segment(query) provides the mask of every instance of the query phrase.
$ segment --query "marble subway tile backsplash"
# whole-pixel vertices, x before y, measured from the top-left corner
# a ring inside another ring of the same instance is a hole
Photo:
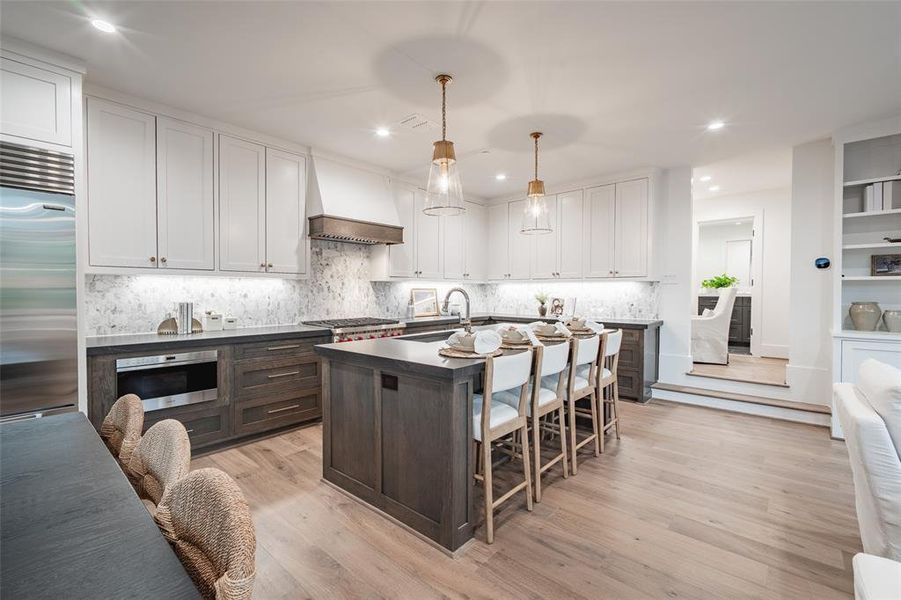
[[[150,332],[171,312],[178,301],[193,301],[198,319],[207,309],[238,318],[241,327],[295,323],[299,321],[335,317],[404,317],[411,288],[437,288],[440,302],[447,290],[460,284],[453,282],[408,281],[400,282],[369,282],[369,247],[332,242],[312,241],[311,278],[304,280],[207,276],[149,275],[88,275],[86,280],[85,305],[87,335]],[[473,312],[492,312],[508,314],[538,314],[534,294],[540,289],[553,296],[578,298],[577,312],[602,317],[655,318],[659,302],[658,284],[630,282],[591,283],[527,282],[496,284],[461,284],[471,296]],[[454,301],[463,303],[458,295]]]

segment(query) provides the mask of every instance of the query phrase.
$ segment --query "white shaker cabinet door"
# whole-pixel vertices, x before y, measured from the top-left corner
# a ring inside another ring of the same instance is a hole
[[[488,231],[487,212],[484,206],[467,202],[465,205],[467,210],[464,222],[465,267],[464,276],[465,280],[482,281],[486,279],[489,262],[488,245]]]
[[[419,278],[428,279],[439,279],[443,278],[441,223],[440,217],[428,215],[423,212],[427,197],[426,192],[417,190],[416,195],[415,221],[416,239],[416,264]]]
[[[23,143],[27,144],[27,140],[36,140],[66,146],[72,146],[72,79],[66,75],[2,57],[0,69],[0,131],[8,135],[24,138]]]
[[[585,267],[585,276],[595,278],[614,278],[614,244],[616,192],[615,185],[605,185],[585,190],[585,211],[584,244],[587,263]]]
[[[213,134],[211,130],[163,117],[157,118],[157,208],[159,267],[163,269],[181,269],[214,270],[214,236],[213,149]]]
[[[545,196],[551,228],[551,232],[539,234],[519,235],[525,238],[533,238],[532,253],[531,277],[535,279],[546,279],[557,278],[558,266],[558,252],[559,232],[557,195]]]
[[[509,272],[509,256],[508,233],[509,228],[508,207],[506,203],[490,205],[487,209],[487,235],[488,241],[487,245],[488,255],[487,259],[488,263],[487,278],[491,280],[501,280],[506,279]]]
[[[220,269],[224,271],[253,272],[265,272],[265,147],[220,134],[219,144]]]
[[[306,162],[304,157],[269,148],[266,148],[266,260],[268,272],[286,274],[301,274],[306,272],[307,256],[307,241],[305,237],[305,216]]]
[[[467,203],[467,213],[460,215],[439,217],[443,222],[443,232],[444,262],[443,275],[445,279],[459,281],[464,279],[465,268],[464,227],[469,209]]]
[[[403,228],[403,244],[395,244],[388,246],[389,262],[389,277],[408,278],[415,277],[415,252],[416,238],[414,212],[416,208],[415,193],[414,189],[403,187],[396,187],[394,193],[395,204],[400,224]]]
[[[581,189],[557,195],[557,233],[558,243],[557,268],[558,278],[576,279],[582,277],[584,248],[583,243],[583,193]]]
[[[526,207],[526,199],[508,203],[508,229],[509,251],[509,279],[528,280],[531,275],[531,258],[532,240],[534,236],[521,233],[523,214]]]
[[[616,277],[642,277],[647,275],[648,195],[648,179],[640,179],[616,184],[616,205],[615,264],[614,269]]]
[[[157,268],[157,242],[155,116],[90,97],[87,104],[87,162],[89,241],[89,262],[92,266]]]

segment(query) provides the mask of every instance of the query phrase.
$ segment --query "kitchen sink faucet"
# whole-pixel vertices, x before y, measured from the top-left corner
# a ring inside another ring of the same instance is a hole
[[[442,305],[442,311],[447,313],[449,308],[449,301],[451,296],[454,292],[458,292],[463,295],[465,302],[465,318],[460,320],[466,333],[471,333],[470,302],[470,298],[467,292],[463,289],[459,287],[456,287],[449,290],[446,295]]]

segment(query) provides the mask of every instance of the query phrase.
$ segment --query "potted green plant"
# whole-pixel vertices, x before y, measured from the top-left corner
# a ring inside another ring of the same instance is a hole
[[[701,282],[702,287],[706,289],[715,290],[719,291],[720,290],[731,287],[736,284],[739,280],[737,277],[731,276],[724,273],[722,275],[714,276]]]
[[[535,298],[539,303],[538,312],[541,317],[546,316],[547,312],[547,308],[548,294],[543,291],[539,291],[535,294]]]

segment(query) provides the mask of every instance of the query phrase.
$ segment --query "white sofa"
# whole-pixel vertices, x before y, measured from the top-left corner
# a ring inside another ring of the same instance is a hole
[[[691,344],[692,360],[697,363],[728,364],[728,341],[730,324],[737,291],[734,287],[722,289],[716,305],[709,315],[692,316]]]
[[[835,404],[846,440],[852,470],[858,520],[863,547],[866,553],[901,562],[901,370],[869,358],[861,364],[856,384],[840,383],[834,386]]]
[[[854,576],[854,584],[855,600],[898,600],[901,596],[901,563],[881,557],[859,553],[854,556],[852,561]]]

